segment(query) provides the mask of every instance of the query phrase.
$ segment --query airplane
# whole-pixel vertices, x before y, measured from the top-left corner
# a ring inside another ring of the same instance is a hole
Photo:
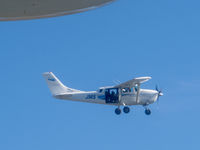
[[[156,86],[156,90],[142,89],[140,88],[141,84],[151,79],[151,77],[143,77],[135,78],[126,82],[118,84],[118,85],[104,87],[100,87],[97,91],[82,91],[75,89],[70,88],[66,86],[51,72],[44,72],[43,75],[52,94],[54,98],[60,99],[63,100],[68,100],[84,102],[100,104],[113,105],[118,107],[114,110],[117,115],[120,115],[122,111],[121,112],[120,106],[123,106],[123,112],[127,114],[131,111],[130,110],[129,106],[134,105],[140,105],[144,106],[146,115],[150,115],[151,111],[148,107],[148,105],[152,104],[158,100],[160,96],[164,96],[161,90],[159,90]]]
[[[0,0],[0,21],[8,21],[21,20],[32,19],[43,18],[59,16],[66,15],[83,12],[89,10],[99,7],[112,2],[113,0]]]

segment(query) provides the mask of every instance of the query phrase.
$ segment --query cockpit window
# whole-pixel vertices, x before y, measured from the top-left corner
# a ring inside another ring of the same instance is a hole
[[[100,89],[99,92],[100,93],[104,90],[102,89]]]
[[[124,93],[131,92],[131,88],[123,88],[122,91]]]

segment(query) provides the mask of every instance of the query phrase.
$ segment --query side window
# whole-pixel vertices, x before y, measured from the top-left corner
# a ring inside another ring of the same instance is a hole
[[[136,85],[134,88],[135,92],[139,91],[138,90],[138,87]]]
[[[132,91],[131,88],[126,88],[122,89],[123,94],[124,93],[127,93]]]

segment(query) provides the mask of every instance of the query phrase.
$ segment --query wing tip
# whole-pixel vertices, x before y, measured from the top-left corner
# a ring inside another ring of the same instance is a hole
[[[146,80],[144,79],[149,80],[153,78],[149,76],[148,76],[144,77],[139,77],[134,79],[143,79]]]

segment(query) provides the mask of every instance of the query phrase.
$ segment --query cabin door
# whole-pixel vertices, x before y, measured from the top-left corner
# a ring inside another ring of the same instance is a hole
[[[105,99],[106,103],[119,103],[119,93],[118,88],[108,88],[110,89],[106,89],[105,92]]]

